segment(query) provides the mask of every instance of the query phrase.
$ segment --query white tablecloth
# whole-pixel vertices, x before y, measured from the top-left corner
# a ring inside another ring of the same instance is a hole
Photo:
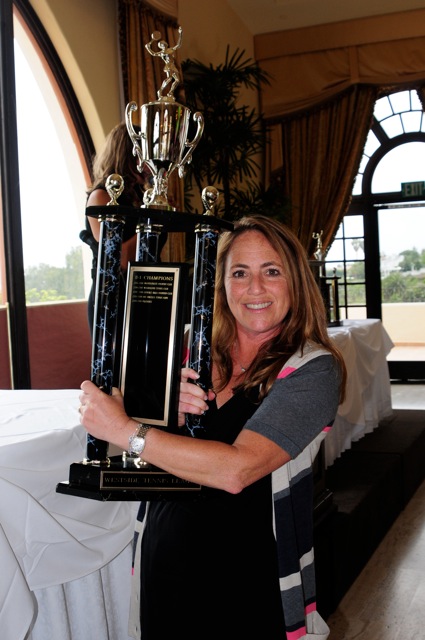
[[[79,390],[39,391],[6,391],[0,390],[0,551],[2,568],[0,574],[0,640],[45,640],[49,638],[60,640],[127,640],[128,609],[130,600],[131,552],[136,507],[136,503],[104,502],[60,494],[55,491],[57,483],[68,479],[70,463],[82,460],[85,454],[86,434],[79,424],[78,405]]]
[[[328,467],[344,451],[351,448],[351,444],[376,428],[380,421],[392,414],[390,377],[386,357],[394,345],[379,319],[367,319],[365,320],[345,320],[340,327],[329,328],[329,334],[335,341],[342,352],[347,368],[347,388],[345,402],[339,406],[334,426],[325,439],[325,463]]]

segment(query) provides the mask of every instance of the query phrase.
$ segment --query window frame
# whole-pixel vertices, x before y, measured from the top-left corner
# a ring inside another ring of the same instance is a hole
[[[2,156],[5,162],[10,168],[2,182],[4,192],[2,196],[2,211],[5,234],[3,243],[0,249],[2,264],[2,279],[5,283],[3,296],[8,307],[10,365],[12,388],[17,389],[31,388],[28,334],[26,318],[25,283],[23,268],[23,253],[20,215],[19,196],[16,177],[19,173],[15,163],[17,164],[17,137],[16,106],[13,99],[14,77],[14,49],[13,18],[16,18],[29,37],[45,68],[50,74],[53,88],[61,104],[73,138],[80,155],[82,165],[88,174],[95,148],[81,108],[64,67],[46,31],[30,3],[25,0],[10,0],[7,5],[2,5],[2,41],[1,85],[7,94],[2,103],[8,126],[2,128]]]
[[[375,136],[379,144],[370,156],[363,155],[360,164],[357,179],[361,176],[361,193],[353,196],[347,212],[344,217],[359,215],[363,217],[363,230],[366,296],[365,305],[354,305],[365,310],[365,317],[382,319],[382,303],[378,214],[379,208],[388,204],[418,202],[418,196],[405,197],[401,190],[396,192],[372,193],[372,183],[375,171],[383,158],[391,151],[400,146],[413,142],[425,143],[425,113],[422,109],[422,116],[418,131],[404,131],[400,134],[390,137],[380,123],[398,114],[403,127],[402,114],[417,111],[413,106],[412,93],[417,90],[411,88],[397,90],[382,96],[378,99],[388,98],[391,113],[379,119],[374,115],[370,130]],[[344,255],[344,260],[334,261],[344,265],[342,267],[344,276],[339,284],[340,292],[339,296],[341,317],[349,318],[349,308],[354,306],[348,304],[346,274],[346,263],[352,261],[346,260]],[[390,96],[409,91],[409,110],[395,110]],[[342,238],[345,243],[344,229],[342,225]],[[327,261],[327,265],[333,266],[334,262]],[[369,141],[366,140],[365,150]],[[369,159],[365,163],[365,156]],[[416,99],[420,102],[419,95]],[[365,170],[360,170],[363,165]]]
[[[77,137],[78,146],[81,150],[83,159],[86,167],[90,168],[95,149],[84,115],[74,90],[64,67],[45,29],[31,5],[25,0],[13,0],[14,12],[38,51],[41,59],[45,61],[47,66],[51,73],[54,80],[53,86],[57,91],[64,105],[64,109],[68,111],[69,118],[73,128],[73,132]]]

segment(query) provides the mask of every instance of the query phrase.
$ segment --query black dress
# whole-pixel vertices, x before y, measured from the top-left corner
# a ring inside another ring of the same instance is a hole
[[[149,507],[141,548],[141,640],[170,640],[175,637],[190,640],[234,640],[256,638],[260,640],[283,640],[285,632],[278,577],[276,549],[273,527],[271,476],[267,476],[236,495],[214,489],[204,488],[200,497],[188,500],[152,502]],[[211,406],[208,412],[207,438],[232,443],[257,406],[240,392],[218,409]]]

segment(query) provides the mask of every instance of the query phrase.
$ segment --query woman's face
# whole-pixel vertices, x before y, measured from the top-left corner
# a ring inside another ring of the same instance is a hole
[[[280,257],[262,233],[254,230],[248,230],[236,238],[233,243],[226,259],[224,278],[226,295],[230,309],[236,320],[238,332],[244,332],[254,339],[258,337],[263,341],[275,335],[279,329],[282,321],[286,316],[290,308],[290,300],[285,269]]]

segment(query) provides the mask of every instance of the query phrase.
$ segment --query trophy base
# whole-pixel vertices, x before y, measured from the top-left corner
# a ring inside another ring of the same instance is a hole
[[[74,463],[70,465],[69,480],[58,484],[55,490],[59,493],[103,501],[144,501],[185,499],[192,498],[200,493],[201,485],[185,481],[154,466],[143,462],[136,458],[127,458],[123,460],[122,456],[114,456],[105,462],[86,462]]]

